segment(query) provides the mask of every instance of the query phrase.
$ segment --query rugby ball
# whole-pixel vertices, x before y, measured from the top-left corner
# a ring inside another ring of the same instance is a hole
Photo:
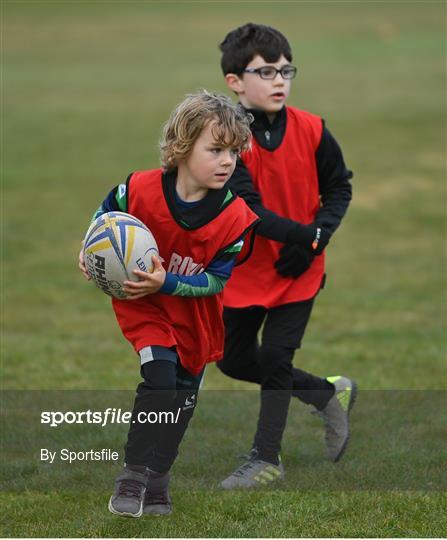
[[[98,217],[90,226],[86,234],[83,245],[84,261],[88,272],[96,286],[108,295],[124,300],[127,296],[123,289],[123,281],[138,281],[138,277],[134,274],[132,270],[140,270],[151,273],[153,269],[152,254],[159,256],[157,244],[151,232],[146,225],[132,215],[121,212],[109,212]]]

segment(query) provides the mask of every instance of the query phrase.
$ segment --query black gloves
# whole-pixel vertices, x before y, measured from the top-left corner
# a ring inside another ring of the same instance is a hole
[[[275,263],[275,267],[278,273],[284,277],[292,277],[297,278],[309,268],[315,256],[311,250],[299,244],[286,244],[281,249],[279,258]]]
[[[274,265],[278,273],[284,277],[291,277],[296,278],[303,274],[311,265],[315,256],[321,254],[329,242],[331,235],[326,229],[316,223],[305,225],[299,223],[295,223],[295,227],[287,234],[287,243],[281,248],[278,259]]]
[[[288,233],[287,243],[293,244],[297,243],[307,248],[316,255],[320,255],[329,242],[330,234],[327,230],[315,223],[307,225],[302,225],[296,222],[296,227]]]

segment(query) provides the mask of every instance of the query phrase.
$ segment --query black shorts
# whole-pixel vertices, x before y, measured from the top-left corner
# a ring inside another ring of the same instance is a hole
[[[263,323],[262,338],[262,344],[270,346],[283,347],[290,349],[300,349],[302,339],[313,308],[314,298],[306,301],[287,304],[269,309],[258,306],[246,308],[224,308],[224,318],[226,333],[226,350],[235,348],[249,348],[256,344],[258,333]]]

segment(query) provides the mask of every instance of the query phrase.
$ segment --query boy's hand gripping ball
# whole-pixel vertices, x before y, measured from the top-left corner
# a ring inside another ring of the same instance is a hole
[[[152,255],[159,257],[157,244],[151,232],[140,220],[129,214],[121,212],[110,212],[102,215],[95,220],[88,229],[83,244],[83,250],[84,262],[88,273],[97,287],[109,295],[124,300],[127,296],[123,289],[123,281],[138,281],[138,277],[134,274],[132,270],[141,270],[149,273],[153,271]]]

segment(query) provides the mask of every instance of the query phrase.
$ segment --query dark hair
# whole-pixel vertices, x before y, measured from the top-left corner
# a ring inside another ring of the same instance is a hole
[[[222,53],[221,64],[224,75],[231,73],[241,75],[246,67],[255,56],[259,54],[266,62],[273,63],[277,61],[283,55],[290,63],[292,60],[292,53],[289,43],[283,34],[269,26],[251,23],[248,23],[228,33],[225,38],[219,46]]]

